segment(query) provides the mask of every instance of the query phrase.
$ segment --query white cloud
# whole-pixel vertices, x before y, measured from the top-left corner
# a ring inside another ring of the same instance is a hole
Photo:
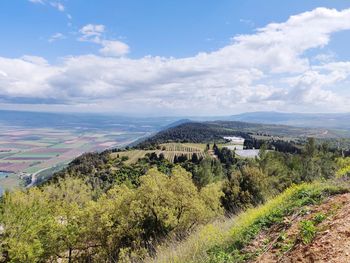
[[[103,55],[108,56],[116,56],[116,57],[120,56],[125,55],[128,53],[129,53],[129,46],[126,44],[120,41],[109,41],[105,40],[101,42],[101,43],[103,47],[98,51]]]
[[[314,61],[322,63],[328,63],[334,61],[336,58],[336,54],[333,52],[325,52],[327,53],[322,53],[318,54],[312,58]]]
[[[57,69],[49,66],[43,58],[31,56],[25,56],[20,59],[14,59],[0,58],[0,71],[2,71],[6,77],[0,77],[0,93],[2,97],[16,97],[39,98],[56,96],[53,87],[50,86],[47,80],[55,74],[57,74]]]
[[[70,108],[144,112],[161,112],[161,114],[229,114],[240,111],[265,110],[300,111],[300,109],[311,111],[350,111],[350,91],[339,93],[340,88],[350,78],[350,62],[333,60],[314,63],[313,57],[307,57],[306,52],[311,49],[323,54],[322,48],[328,44],[333,33],[350,29],[350,9],[339,11],[333,9],[319,8],[312,11],[292,16],[284,23],[273,23],[257,30],[255,34],[235,36],[230,44],[214,52],[208,53],[200,53],[195,56],[180,59],[148,56],[138,59],[133,59],[123,56],[130,50],[127,45],[118,41],[108,40],[103,36],[106,32],[105,26],[89,24],[80,29],[80,40],[92,42],[101,46],[100,53],[105,56],[89,55],[64,57],[61,64],[53,65],[46,63],[39,63],[40,59],[14,59],[0,58],[0,97],[26,97],[38,99],[50,99],[70,104]]]
[[[29,0],[29,2],[37,4],[44,4],[44,0]]]
[[[52,6],[58,10],[62,12],[66,11],[65,10],[65,7],[62,3],[58,2],[52,2],[50,3],[51,5]]]
[[[48,40],[50,43],[54,42],[58,40],[61,40],[66,38],[63,34],[58,32],[58,33],[53,34]]]
[[[3,77],[7,77],[8,76],[6,72],[0,71],[0,75]]]
[[[38,56],[25,55],[21,57],[22,60],[26,62],[29,62],[33,64],[40,65],[46,65],[44,66],[48,65],[48,61],[47,60],[43,58]]]
[[[27,0],[30,2],[36,4],[40,4],[45,5],[47,4],[53,7],[58,10],[58,11],[63,12],[65,11],[65,7],[62,2],[58,1],[44,0]]]
[[[255,27],[255,24],[252,20],[248,19],[240,19],[239,21],[244,24],[248,25],[250,27]]]
[[[88,24],[81,28],[79,31],[81,33],[81,37],[78,39],[81,41],[85,41],[98,42],[96,43],[100,42],[100,38],[105,31],[105,26],[103,25],[97,24],[99,25],[92,24]]]
[[[98,44],[102,47],[99,51],[102,55],[107,56],[113,56],[117,57],[120,56],[125,55],[130,52],[129,51],[129,46],[126,44],[120,41],[114,40],[106,40],[102,38],[102,37],[105,32],[105,26],[100,24],[98,25],[92,24],[88,24],[81,28],[79,31],[81,35],[77,40],[90,42]]]

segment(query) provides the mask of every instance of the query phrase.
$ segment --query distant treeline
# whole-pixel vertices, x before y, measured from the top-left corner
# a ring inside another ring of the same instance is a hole
[[[249,138],[245,140],[244,145],[245,149],[260,149],[261,146],[265,144],[268,150],[274,150],[279,152],[290,153],[301,153],[301,149],[300,145],[298,146],[295,142],[291,141],[292,142],[281,140],[277,140],[271,139],[269,140],[257,139],[251,136],[249,136]]]

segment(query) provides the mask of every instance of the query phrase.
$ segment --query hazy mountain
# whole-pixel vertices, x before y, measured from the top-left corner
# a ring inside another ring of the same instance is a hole
[[[236,115],[229,116],[229,120],[250,122],[259,123],[281,124],[304,127],[317,127],[337,129],[345,129],[350,130],[350,113],[318,113],[314,114],[300,113],[292,113],[270,112],[252,112],[248,113],[244,113]]]
[[[25,112],[21,111],[14,111],[0,110],[0,124],[13,126],[36,127],[65,128],[94,129],[112,129],[117,127],[132,130],[146,129],[156,131],[176,126],[180,124],[192,121],[212,121],[216,120],[231,121],[238,121],[254,123],[273,124],[280,124],[301,127],[337,129],[343,129],[350,130],[350,113],[318,113],[314,114],[296,113],[266,112],[251,112],[228,116],[206,117],[205,116],[199,117],[194,116],[186,118],[178,116],[170,117],[131,117],[112,114],[70,113]]]
[[[157,131],[166,127],[179,120],[181,118],[175,117],[156,117],[142,118],[122,116],[113,114],[102,114],[80,113],[59,113],[37,112],[11,111],[5,110],[0,110],[0,125],[15,126],[42,128],[56,128],[92,130],[96,130],[100,129],[104,130],[108,129],[120,129],[132,131],[146,130],[149,131]]]

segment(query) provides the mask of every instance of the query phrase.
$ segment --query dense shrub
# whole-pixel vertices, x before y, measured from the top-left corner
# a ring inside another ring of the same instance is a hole
[[[223,189],[224,195],[222,198],[222,202],[225,208],[228,213],[236,213],[240,210],[263,203],[267,195],[266,193],[268,190],[268,181],[266,175],[259,170],[258,168],[246,166],[241,169],[241,170],[234,172],[230,178],[224,182]]]
[[[45,186],[40,189],[34,188],[24,191],[17,191],[5,195],[2,202],[2,209],[1,220],[4,230],[1,241],[1,248],[4,262],[40,262],[64,259],[78,261],[111,262],[128,258],[134,260],[140,260],[148,253],[152,253],[156,244],[165,237],[172,236],[183,236],[196,226],[205,223],[223,213],[220,201],[222,194],[220,184],[209,184],[200,190],[192,183],[191,174],[177,166],[169,177],[154,168],[140,178],[140,186],[136,188],[130,188],[124,184],[114,186],[94,202],[93,191],[82,180],[75,178],[60,179],[57,183]]]

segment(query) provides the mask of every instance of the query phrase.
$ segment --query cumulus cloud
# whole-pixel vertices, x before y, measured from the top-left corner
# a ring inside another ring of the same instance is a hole
[[[81,35],[77,40],[90,42],[98,44],[102,47],[99,51],[102,55],[107,56],[113,56],[117,57],[128,54],[129,52],[129,46],[126,44],[120,41],[116,40],[107,40],[102,37],[105,32],[105,26],[103,25],[88,24],[81,28],[79,31]]]
[[[23,58],[17,59],[0,58],[0,69],[4,74],[0,75],[0,91],[1,97],[9,98],[20,97],[34,98],[53,97],[58,95],[54,88],[49,85],[48,79],[58,73],[57,70],[46,63],[46,62],[43,58],[30,56],[24,56]]]
[[[100,39],[102,35],[105,31],[105,26],[103,25],[88,24],[84,26],[78,31],[81,33],[81,37],[78,39],[81,41],[89,41],[98,43],[102,40]]]
[[[124,55],[128,53],[129,53],[129,46],[126,44],[120,41],[111,41],[105,40],[101,42],[102,47],[99,51],[102,55],[109,56],[116,56],[116,57]]]
[[[349,93],[340,95],[337,87],[349,79],[350,71],[350,61],[323,60],[321,64],[305,54],[310,49],[318,50],[322,54],[322,48],[328,44],[333,33],[350,29],[350,9],[341,10],[318,8],[311,11],[292,16],[284,23],[272,23],[256,30],[254,34],[234,36],[230,44],[214,52],[208,53],[200,53],[194,56],[180,59],[149,56],[137,59],[132,59],[124,56],[130,48],[122,42],[105,39],[106,28],[102,25],[89,24],[81,28],[79,40],[92,42],[101,46],[100,53],[104,56],[94,55],[71,56],[63,58],[61,64],[51,65],[43,60],[23,58],[18,59],[0,58],[0,97],[11,98],[15,97],[57,101],[81,108],[85,104],[91,109],[144,112],[154,112],[161,109],[162,114],[175,112],[179,114],[228,114],[240,111],[265,110],[289,110],[296,111],[300,109],[312,111],[349,111]]]

